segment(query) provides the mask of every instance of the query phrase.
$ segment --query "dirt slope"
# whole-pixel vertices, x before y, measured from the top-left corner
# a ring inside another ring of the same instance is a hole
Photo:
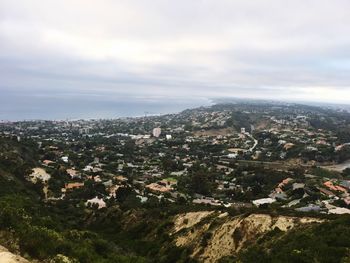
[[[184,246],[189,247],[193,250],[192,257],[202,262],[211,263],[216,262],[221,258],[225,256],[234,255],[247,245],[251,244],[264,234],[276,228],[285,231],[304,224],[322,222],[319,219],[306,217],[302,218],[283,216],[278,216],[274,217],[266,214],[253,214],[246,216],[231,217],[227,213],[211,212],[194,212],[180,215],[175,218],[175,224],[173,232],[175,236],[175,242],[177,246]]]
[[[22,257],[21,257],[17,255],[13,254],[10,252],[4,247],[0,246],[0,262],[3,263],[30,263],[30,262]]]

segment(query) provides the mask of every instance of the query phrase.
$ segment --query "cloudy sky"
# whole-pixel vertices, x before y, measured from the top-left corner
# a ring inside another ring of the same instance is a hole
[[[41,108],[37,105],[55,99],[56,104],[79,101],[121,102],[136,101],[158,102],[164,100],[205,102],[208,98],[225,97],[236,97],[318,101],[350,103],[350,0],[259,0],[255,1],[237,0],[88,0],[0,0],[0,105],[0,111],[9,112],[16,107],[25,112]]]

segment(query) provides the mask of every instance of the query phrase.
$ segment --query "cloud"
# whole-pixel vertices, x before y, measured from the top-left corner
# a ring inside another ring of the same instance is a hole
[[[84,97],[98,94],[108,99],[123,99],[140,98],[151,100],[172,97],[177,99],[223,97],[241,97],[309,100],[335,102],[350,102],[350,18],[348,14],[350,3],[345,0],[324,1],[304,0],[283,1],[273,0],[250,1],[236,0],[220,0],[177,1],[163,0],[144,1],[138,0],[104,0],[100,1],[84,0],[0,0],[0,91],[11,99],[15,100],[14,93],[29,97],[40,95],[62,97],[71,95]]]

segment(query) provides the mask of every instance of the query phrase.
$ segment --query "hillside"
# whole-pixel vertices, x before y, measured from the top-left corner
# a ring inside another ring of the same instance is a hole
[[[141,191],[118,183],[121,190],[117,192],[114,198],[105,198],[106,207],[100,207],[86,204],[86,200],[97,195],[106,196],[106,185],[111,183],[107,179],[103,183],[87,178],[83,189],[76,189],[62,196],[58,195],[44,198],[42,183],[28,180],[28,176],[35,167],[40,167],[53,175],[55,184],[50,184],[51,190],[61,191],[62,180],[69,178],[66,172],[67,164],[56,156],[60,147],[64,150],[60,154],[65,154],[68,148],[83,148],[78,144],[58,143],[57,146],[47,145],[40,149],[33,139],[23,139],[19,142],[16,137],[0,139],[0,245],[6,248],[1,252],[0,257],[12,258],[17,256],[23,261],[51,263],[66,262],[78,263],[141,262],[171,263],[176,262],[315,262],[349,262],[349,252],[350,218],[346,216],[317,213],[303,213],[291,208],[283,208],[276,205],[259,207],[245,206],[212,206],[187,202],[184,194],[169,202],[170,195],[165,195],[161,200],[153,192],[148,192],[148,201],[143,203],[135,193]],[[233,166],[239,183],[249,188],[258,181],[267,187],[273,187],[286,177],[293,176],[299,171],[288,173],[276,170],[262,170],[254,174],[245,173],[246,169]],[[187,184],[196,191],[205,186],[203,179],[209,170],[199,170],[199,172],[180,179],[184,191]],[[90,142],[80,138],[86,145],[86,151],[90,151],[93,144],[96,149],[108,148],[98,144],[98,139]],[[176,164],[162,160],[161,165],[169,174]],[[50,157],[55,160],[53,167],[44,166],[42,160]],[[133,150],[129,140],[120,149]],[[108,176],[117,168],[110,166],[110,171],[96,176]],[[133,152],[125,151],[130,161],[133,157]],[[72,160],[79,160],[78,155],[71,153]],[[169,177],[165,182],[175,182],[174,178]],[[301,194],[286,190],[297,197]],[[133,179],[135,174],[123,174]],[[322,178],[322,174],[316,175],[310,178]],[[186,182],[192,175],[196,180]],[[113,176],[119,180],[127,177]],[[151,149],[158,155],[157,149]]]
[[[5,248],[1,246],[0,247],[0,262],[9,263],[29,263],[29,261],[25,259],[24,258],[14,254],[10,252]]]
[[[206,262],[208,263],[217,262],[224,257],[237,256],[239,252],[255,243],[255,241],[272,231],[277,231],[286,232],[292,229],[297,229],[301,230],[306,226],[310,224],[316,224],[324,221],[316,218],[307,217],[273,216],[266,214],[253,214],[246,216],[242,215],[233,217],[228,215],[228,213],[208,212],[196,212],[183,214],[176,216],[174,230],[175,242],[177,246],[184,247],[190,247],[192,252],[191,257],[196,259],[201,262]]]
[[[109,242],[83,226],[85,218],[81,218],[85,211],[81,209],[75,209],[69,204],[62,204],[56,207],[51,206],[43,202],[40,187],[27,181],[24,176],[35,164],[36,148],[29,142],[20,143],[9,139],[0,139],[0,146],[0,241],[1,249],[0,262],[27,262],[26,259],[35,262],[146,262],[146,260],[130,254],[120,249],[111,242]]]

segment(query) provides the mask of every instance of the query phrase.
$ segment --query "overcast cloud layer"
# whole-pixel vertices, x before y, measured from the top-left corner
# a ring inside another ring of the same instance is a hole
[[[254,1],[240,0],[178,0],[174,1],[160,0],[97,0],[7,0],[0,0],[0,103],[6,105],[8,110],[16,104],[21,104],[26,112],[25,104],[32,100],[55,99],[59,105],[60,100],[97,100],[111,103],[131,100],[151,103],[163,99],[188,102],[192,100],[199,102],[215,97],[241,97],[317,101],[350,103],[350,1],[346,0],[282,0],[261,0]]]

